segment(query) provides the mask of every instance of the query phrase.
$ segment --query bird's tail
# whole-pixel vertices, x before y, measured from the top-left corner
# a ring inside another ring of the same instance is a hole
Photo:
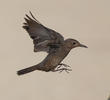
[[[27,68],[17,71],[17,73],[18,75],[22,75],[36,70],[42,70],[42,68],[39,64],[37,65],[32,66],[28,68]]]

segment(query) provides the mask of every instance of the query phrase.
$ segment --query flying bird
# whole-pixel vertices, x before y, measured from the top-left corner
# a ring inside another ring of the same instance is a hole
[[[34,48],[34,52],[38,52],[43,51],[48,53],[47,57],[40,63],[36,65],[30,67],[17,71],[18,76],[19,75],[21,75],[37,70],[39,70],[47,72],[51,71],[54,72],[58,71],[62,72],[64,69],[67,73],[68,72],[72,70],[66,67],[71,67],[65,64],[61,63],[62,61],[68,54],[71,50],[72,49],[76,47],[82,47],[86,48],[88,47],[82,44],[78,41],[74,39],[69,38],[69,39],[64,40],[64,37],[59,33],[54,30],[51,29],[46,27],[42,24],[35,18],[31,12],[30,13],[31,17],[29,17],[26,13],[26,17],[23,19],[25,19],[25,23],[24,23],[23,27],[27,32],[32,40],[33,40]],[[63,65],[63,69],[62,67]]]

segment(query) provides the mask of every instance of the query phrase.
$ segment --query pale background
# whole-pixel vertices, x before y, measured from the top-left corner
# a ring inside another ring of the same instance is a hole
[[[0,0],[0,59],[0,100],[106,100],[110,92],[110,0]],[[27,14],[30,9],[41,23],[42,23],[50,28],[54,29],[62,34],[66,38],[70,38],[68,37],[74,38],[78,40],[82,43],[87,45],[89,47],[88,49],[82,48],[76,48],[70,52],[70,54],[65,58],[63,62],[71,66],[73,70],[70,74],[64,72],[60,74],[56,72],[57,73],[50,72],[46,73],[46,72],[35,71],[31,73],[21,76],[17,76],[16,71],[18,70],[38,63],[46,57],[46,53],[33,53],[33,46],[32,41],[29,37],[27,33],[21,27],[24,20],[23,18],[26,12]]]

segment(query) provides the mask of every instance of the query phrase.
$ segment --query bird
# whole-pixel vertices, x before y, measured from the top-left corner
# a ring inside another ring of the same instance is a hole
[[[23,75],[27,73],[29,73],[33,71],[38,70],[48,72],[55,72],[60,71],[58,72],[67,71],[65,72],[70,73],[68,72],[73,70],[69,68],[70,66],[60,62],[64,61],[63,60],[69,53],[73,48],[80,47],[88,48],[87,46],[82,44],[78,41],[75,39],[73,39],[69,38],[64,40],[64,37],[59,33],[54,30],[50,29],[46,27],[42,24],[35,18],[31,12],[30,13],[31,17],[29,17],[26,13],[26,18],[24,18],[26,22],[24,24],[23,28],[28,32],[30,37],[32,38],[30,39],[33,39],[34,48],[34,52],[41,52],[39,51],[47,52],[48,54],[44,59],[44,60],[40,62],[40,63],[27,68],[22,69],[18,71],[17,72],[18,75]]]

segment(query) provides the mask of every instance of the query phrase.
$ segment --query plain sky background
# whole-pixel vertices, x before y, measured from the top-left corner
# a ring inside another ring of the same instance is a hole
[[[107,100],[107,98],[110,93],[110,0],[0,0],[0,100]],[[64,59],[63,63],[70,65],[73,71],[68,74],[64,72],[60,73],[35,71],[31,73],[21,76],[17,76],[16,71],[30,66],[38,63],[45,58],[47,54],[42,52],[38,53],[33,53],[33,45],[32,41],[29,37],[25,30],[22,29],[22,23],[24,22],[24,18],[25,14],[29,14],[29,9],[34,15],[38,20],[46,26],[50,28],[54,29],[62,34],[66,38],[73,38],[78,40],[89,47],[88,49],[82,48],[76,48],[71,51],[68,56]]]

